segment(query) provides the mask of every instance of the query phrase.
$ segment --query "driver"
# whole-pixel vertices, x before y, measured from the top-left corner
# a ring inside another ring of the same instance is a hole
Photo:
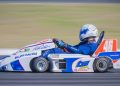
[[[55,48],[51,49],[44,52],[42,56],[44,57],[48,57],[49,54],[55,54],[53,53],[59,54],[70,53],[79,54],[90,55],[94,53],[97,47],[96,38],[98,34],[98,30],[97,29],[94,25],[90,24],[86,24],[82,26],[80,30],[79,37],[79,38],[81,42],[78,44],[74,46],[68,44],[62,41],[63,40],[53,39],[53,41],[56,45],[57,44],[58,47],[61,47],[59,48]],[[69,52],[66,52],[62,49],[65,49]]]

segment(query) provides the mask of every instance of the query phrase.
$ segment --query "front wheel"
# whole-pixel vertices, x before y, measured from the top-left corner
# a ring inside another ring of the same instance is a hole
[[[49,67],[49,63],[47,59],[40,57],[36,57],[38,58],[34,58],[30,63],[30,67],[33,72],[46,72],[47,71]]]
[[[94,72],[107,72],[109,68],[109,61],[107,57],[102,57],[95,59],[95,62],[94,60],[93,66]]]

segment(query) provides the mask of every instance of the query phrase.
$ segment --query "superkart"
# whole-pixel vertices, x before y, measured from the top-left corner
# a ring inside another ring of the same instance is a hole
[[[104,37],[104,30],[100,35],[97,41],[98,45],[98,47],[95,52],[91,55],[73,54],[72,53],[68,54],[50,54],[48,57],[48,58],[41,57],[41,56],[43,52],[53,48],[59,47],[57,45],[57,40],[47,39],[41,41],[34,44],[28,45],[9,56],[4,58],[0,60],[0,71],[17,71],[22,72],[20,71],[38,72],[107,72],[108,70],[115,69],[120,69],[120,52],[117,51],[117,40],[115,39],[103,39]]]

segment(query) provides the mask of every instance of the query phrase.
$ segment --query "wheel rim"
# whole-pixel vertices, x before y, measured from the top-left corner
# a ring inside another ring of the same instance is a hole
[[[46,69],[46,62],[42,60],[37,63],[37,67],[39,71],[44,72]]]
[[[105,71],[107,69],[107,65],[106,61],[99,61],[97,65],[98,70],[103,71]]]

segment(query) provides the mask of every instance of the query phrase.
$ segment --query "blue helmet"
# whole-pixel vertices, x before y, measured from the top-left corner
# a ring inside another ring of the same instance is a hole
[[[81,41],[85,41],[83,40],[90,37],[96,37],[98,35],[98,31],[96,27],[94,25],[90,24],[86,24],[81,27],[79,35],[79,38]]]

